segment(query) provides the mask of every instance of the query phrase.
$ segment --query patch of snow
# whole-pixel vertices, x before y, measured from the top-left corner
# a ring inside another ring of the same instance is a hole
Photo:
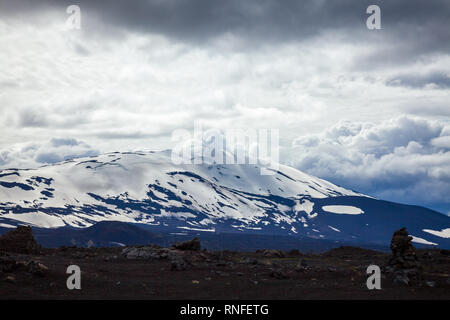
[[[431,242],[419,237],[416,237],[412,235],[410,236],[414,239],[412,239],[412,242],[423,244],[432,245],[438,245],[435,243]]]
[[[337,232],[342,232],[340,230],[334,227],[330,226],[328,226],[329,228]]]
[[[11,219],[22,222],[31,224],[35,226],[47,228],[53,228],[65,226],[64,220],[57,216],[50,215],[43,212],[29,212],[27,213],[23,213],[17,214],[11,213],[3,214],[2,217]]]
[[[308,219],[312,219],[318,216],[318,214],[316,213],[312,213],[314,214],[308,214]]]
[[[308,200],[303,200],[302,202],[298,200],[297,200],[295,205],[293,209],[295,210],[293,211],[299,212],[303,211],[309,214],[313,211],[314,203]]]
[[[423,229],[423,231],[434,235],[443,238],[450,238],[450,228],[446,228],[448,229],[442,229],[441,231],[437,231],[428,229]]]
[[[176,228],[183,229],[194,231],[211,232],[215,232],[215,228],[211,229],[206,229],[192,228],[184,226],[180,226]]]
[[[3,223],[0,223],[0,227],[9,228],[15,228],[15,226]]]
[[[109,243],[117,245],[121,247],[125,247],[126,245],[122,243],[116,242],[111,242]]]
[[[323,205],[322,210],[332,213],[339,214],[345,214],[356,215],[364,213],[364,211],[359,208],[353,206],[339,205],[330,205],[328,206],[324,206]]]

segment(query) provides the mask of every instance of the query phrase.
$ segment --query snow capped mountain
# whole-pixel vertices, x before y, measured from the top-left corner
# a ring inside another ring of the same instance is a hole
[[[175,234],[189,232],[273,234],[367,243],[387,244],[394,230],[406,226],[417,243],[450,247],[450,218],[426,208],[402,205],[374,199],[365,195],[345,189],[282,164],[272,175],[260,175],[260,165],[207,165],[173,165],[170,151],[154,152],[137,152],[111,153],[94,157],[72,160],[31,170],[8,169],[0,171],[0,227],[12,227],[19,224],[30,224],[38,227],[51,228],[67,226],[81,228],[88,227],[100,221],[118,221],[144,224]]]

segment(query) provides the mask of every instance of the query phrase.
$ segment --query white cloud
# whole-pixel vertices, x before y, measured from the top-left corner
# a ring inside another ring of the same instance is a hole
[[[74,139],[68,139],[54,138],[47,142],[43,143],[31,143],[17,144],[5,149],[0,149],[0,168],[35,168],[46,164],[58,162],[74,158],[80,157],[97,155],[98,151],[85,143]]]
[[[319,134],[302,136],[293,141],[293,150],[285,150],[286,156],[291,159],[291,164],[309,173],[335,182],[351,188],[387,199],[402,201],[409,203],[430,203],[434,202],[449,203],[448,192],[450,188],[450,146],[439,141],[447,141],[449,137],[449,126],[442,122],[413,117],[402,116],[376,124],[365,122],[341,122]]]

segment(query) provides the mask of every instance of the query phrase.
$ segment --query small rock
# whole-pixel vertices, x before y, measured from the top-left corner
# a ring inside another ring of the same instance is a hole
[[[32,261],[28,262],[26,266],[27,266],[28,272],[34,275],[39,276],[45,276],[45,275],[48,271],[48,267],[47,267],[41,263],[35,261]]]
[[[305,272],[307,270],[306,267],[302,266],[303,265],[299,265],[294,269],[298,272]]]
[[[288,277],[288,276],[284,271],[280,270],[272,270],[269,275],[274,278],[277,279],[287,279]]]
[[[16,278],[12,275],[7,276],[4,280],[6,282],[10,283],[14,283],[16,282]]]
[[[329,267],[326,269],[330,272],[335,272],[336,270],[337,269],[333,267]]]
[[[14,260],[7,258],[0,258],[0,272],[8,273],[16,270],[23,266],[23,263],[20,263]]]
[[[258,263],[258,260],[253,258],[245,258],[242,262],[246,264],[255,265],[259,264]]]
[[[274,261],[273,262],[272,260],[271,265],[276,268],[281,267],[281,266],[278,262]]]
[[[171,261],[171,269],[169,270],[176,271],[180,271],[187,270],[188,268],[188,264],[184,259],[180,258],[179,259],[175,259]]]
[[[432,254],[429,252],[425,252],[422,257],[424,259],[431,259],[432,258]]]
[[[405,275],[401,274],[397,274],[394,279],[394,283],[396,284],[403,285],[409,285],[409,278]]]

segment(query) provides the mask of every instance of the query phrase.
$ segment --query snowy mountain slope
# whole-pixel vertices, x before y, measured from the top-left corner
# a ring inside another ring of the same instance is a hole
[[[395,229],[406,226],[417,242],[449,247],[450,218],[436,212],[424,208],[401,205],[377,200],[311,176],[286,166],[280,166],[274,175],[260,175],[260,165],[173,165],[169,151],[155,152],[111,153],[94,157],[73,160],[32,170],[9,169],[0,172],[0,227],[10,227],[24,223],[36,226],[52,228],[65,226],[78,227],[88,227],[99,221],[117,221],[147,224],[172,233],[182,233],[187,231],[210,232],[232,232],[276,234],[372,243],[385,243]]]

